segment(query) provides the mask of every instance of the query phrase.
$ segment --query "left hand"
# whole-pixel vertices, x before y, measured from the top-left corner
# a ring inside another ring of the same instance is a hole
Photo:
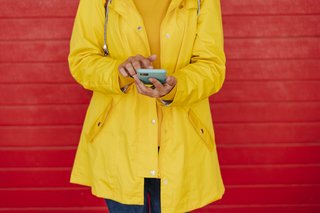
[[[135,80],[136,87],[139,93],[147,96],[155,98],[159,98],[166,95],[176,86],[177,82],[176,78],[173,76],[168,76],[166,79],[166,83],[163,84],[156,79],[155,78],[151,78],[149,79],[152,84],[153,84],[154,88],[152,88],[145,86],[143,82],[140,81],[137,75],[132,76]]]

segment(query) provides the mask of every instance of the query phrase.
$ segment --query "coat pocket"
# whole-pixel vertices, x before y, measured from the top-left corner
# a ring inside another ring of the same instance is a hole
[[[94,141],[95,136],[99,133],[103,126],[110,110],[112,104],[109,104],[105,109],[98,117],[94,123],[91,127],[88,133],[87,134],[87,141],[91,143]]]
[[[214,145],[213,136],[207,129],[205,126],[192,110],[193,109],[189,109],[188,116],[189,120],[196,132],[200,137],[209,150],[211,151],[214,149]]]

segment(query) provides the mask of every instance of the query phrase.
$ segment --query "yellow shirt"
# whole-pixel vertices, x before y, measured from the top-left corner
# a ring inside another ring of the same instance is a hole
[[[172,0],[134,0],[137,9],[141,15],[142,18],[146,29],[145,29],[147,34],[150,48],[151,54],[156,54],[157,58],[153,63],[154,68],[161,68],[160,55],[160,29],[161,23],[166,14],[168,8],[171,1]]]

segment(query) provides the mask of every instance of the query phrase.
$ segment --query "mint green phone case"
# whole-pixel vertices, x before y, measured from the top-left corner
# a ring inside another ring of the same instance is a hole
[[[166,70],[160,69],[138,69],[137,72],[138,78],[145,84],[152,84],[149,80],[149,78],[154,78],[161,82],[163,85],[166,81]]]

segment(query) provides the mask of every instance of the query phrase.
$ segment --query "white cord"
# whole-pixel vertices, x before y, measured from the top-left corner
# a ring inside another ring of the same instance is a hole
[[[110,4],[112,0],[108,0],[107,3],[105,10],[106,9],[105,25],[104,26],[104,43],[103,47],[104,53],[105,55],[109,55],[109,52],[107,44],[107,26],[108,20],[109,8],[109,4]]]

